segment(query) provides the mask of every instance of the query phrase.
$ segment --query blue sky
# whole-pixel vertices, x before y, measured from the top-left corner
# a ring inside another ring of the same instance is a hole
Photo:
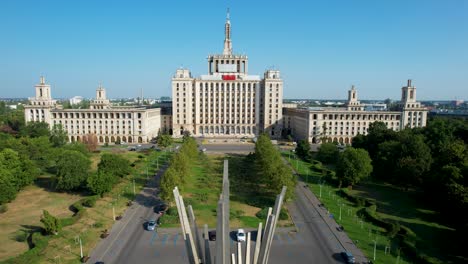
[[[51,85],[53,97],[69,97],[77,95],[94,98],[96,86],[101,82],[106,89],[109,97],[136,97],[142,88],[145,95],[153,97],[170,95],[170,78],[179,66],[190,68],[194,77],[207,72],[206,56],[210,54],[223,52],[224,24],[227,6],[231,9],[232,36],[234,52],[249,55],[249,73],[260,75],[268,68],[274,67],[281,70],[285,85],[284,98],[345,98],[349,87],[355,84],[362,99],[399,99],[401,86],[410,78],[418,89],[418,99],[468,99],[468,1],[462,0],[433,1],[399,0],[377,1],[373,0],[281,1],[181,1],[63,1],[41,1],[1,0],[0,5],[0,97],[25,97],[34,95],[34,86],[43,74]]]

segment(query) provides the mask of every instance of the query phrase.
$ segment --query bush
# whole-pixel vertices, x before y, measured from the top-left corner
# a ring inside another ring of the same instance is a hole
[[[8,211],[8,206],[6,204],[2,204],[1,206],[0,204],[0,213],[4,213]]]
[[[56,234],[61,230],[62,224],[61,226],[61,221],[57,218],[51,215],[47,210],[43,210],[43,214],[40,220],[43,223],[46,234]]]
[[[259,211],[256,213],[256,217],[263,220],[266,220],[268,211],[268,208],[263,208],[263,209]],[[278,218],[280,220],[286,220],[288,219],[288,215],[285,209],[283,207],[280,211],[280,214]]]
[[[15,241],[20,242],[25,242],[29,236],[29,233],[24,230],[17,230],[19,231],[15,232],[13,237]]]
[[[178,211],[176,207],[170,207],[166,212],[167,215],[174,216],[178,216]]]
[[[90,207],[94,207],[96,203],[98,197],[96,196],[90,196],[92,197],[85,198],[83,202],[82,203],[83,206]]]
[[[230,219],[239,218],[241,217],[246,213],[242,210],[237,210],[235,211],[230,211]]]
[[[96,222],[93,224],[93,228],[101,228],[105,225],[101,222]]]

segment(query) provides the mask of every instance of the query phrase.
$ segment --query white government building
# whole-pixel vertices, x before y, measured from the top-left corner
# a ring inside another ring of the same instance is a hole
[[[78,141],[82,141],[84,136],[91,134],[95,134],[100,144],[119,142],[138,143],[144,143],[149,142],[152,138],[157,136],[161,126],[161,114],[159,108],[134,107],[113,107],[107,98],[105,89],[100,85],[96,91],[96,98],[91,102],[90,109],[63,109],[51,96],[51,86],[45,82],[45,77],[40,77],[40,83],[35,86],[36,96],[29,99],[30,103],[25,106],[25,121],[30,122],[35,121],[48,123],[51,128],[55,125],[60,124],[67,133],[70,142]]]
[[[223,54],[208,55],[208,74],[194,78],[188,69],[178,69],[172,79],[172,106],[160,108],[136,107],[120,107],[112,106],[106,96],[105,90],[99,86],[89,109],[64,109],[52,99],[50,88],[42,76],[39,84],[35,86],[37,96],[29,99],[31,103],[25,106],[25,122],[38,121],[45,121],[52,127],[57,124],[61,124],[68,134],[70,142],[83,140],[84,135],[95,134],[100,144],[117,142],[140,143],[147,143],[160,132],[172,131],[173,137],[181,137],[186,130],[195,137],[228,138],[255,137],[261,133],[267,133],[273,138],[279,138],[288,134],[299,140],[305,139],[312,143],[320,143],[328,141],[351,144],[353,137],[359,134],[367,134],[369,126],[372,122],[379,121],[384,122],[389,128],[397,131],[407,127],[422,127],[426,125],[427,109],[416,101],[416,89],[409,80],[407,86],[402,87],[402,96],[400,105],[397,111],[367,111],[365,105],[358,102],[357,91],[353,86],[349,92],[346,107],[329,107],[295,108],[293,104],[283,104],[283,81],[278,70],[268,70],[261,76],[248,74],[248,56],[233,54],[231,38],[231,25],[228,11],[224,29],[225,37]]]
[[[364,106],[358,101],[357,90],[353,87],[348,92],[348,99],[346,107],[321,107],[299,108],[283,108],[283,125],[285,130],[299,140],[307,140],[311,143],[336,142],[346,144],[351,144],[353,137],[359,134],[366,135],[370,124],[377,121],[385,123],[389,129],[397,131],[401,130],[407,127],[412,128],[426,126],[428,110],[416,101],[416,87],[412,86],[411,80],[408,80],[407,86],[402,87],[402,95],[398,111],[368,111],[364,110]]]
[[[193,78],[188,69],[178,69],[172,79],[172,97],[173,133],[174,137],[180,137],[185,130],[197,137],[254,137],[260,133],[265,132],[274,138],[280,137],[282,129],[282,111],[283,83],[278,70],[267,70],[263,76],[248,74],[248,56],[233,54],[231,38],[231,25],[228,13],[225,25],[225,37],[223,54],[208,55],[208,74]]]

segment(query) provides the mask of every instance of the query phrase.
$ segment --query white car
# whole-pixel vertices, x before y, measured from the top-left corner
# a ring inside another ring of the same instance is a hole
[[[237,241],[240,242],[245,242],[246,240],[246,235],[244,230],[242,229],[238,229],[237,234]]]
[[[156,226],[157,225],[155,220],[150,220],[149,222],[148,220],[147,226],[147,230],[150,231],[154,231]]]

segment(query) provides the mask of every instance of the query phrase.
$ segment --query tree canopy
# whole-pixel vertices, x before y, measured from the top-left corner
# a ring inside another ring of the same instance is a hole
[[[319,146],[319,148],[317,154],[317,158],[320,162],[331,164],[329,163],[334,163],[337,161],[338,157],[339,151],[336,144],[332,143],[324,143]]]
[[[306,160],[310,160],[311,156],[311,148],[309,142],[306,140],[300,140],[295,150],[296,154],[302,159],[308,161]]]
[[[355,184],[368,177],[372,171],[372,167],[371,160],[367,151],[363,149],[356,149],[349,146],[340,156],[338,161],[336,170],[337,176],[340,182],[340,188],[342,184],[351,186]]]
[[[87,180],[90,167],[90,160],[83,154],[81,152],[69,150],[65,150],[58,156],[56,178],[56,190],[67,191],[76,190],[84,186]]]
[[[272,144],[270,139],[265,133],[259,136],[255,145],[255,152],[254,156],[255,160],[255,168],[257,181],[266,185],[269,191],[277,195],[281,190],[283,186],[287,187],[286,197],[292,199],[297,181],[291,170],[284,162],[279,151]]]

